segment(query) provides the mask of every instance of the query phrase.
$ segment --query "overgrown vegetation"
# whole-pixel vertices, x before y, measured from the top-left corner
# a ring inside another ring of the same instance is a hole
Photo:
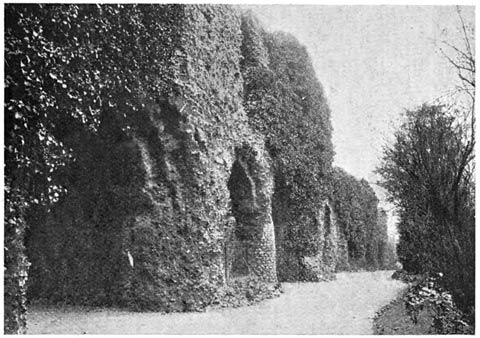
[[[309,56],[305,48],[292,36],[281,32],[271,33],[266,32],[252,15],[248,14],[242,18],[243,45],[242,50],[244,58],[241,66],[244,79],[244,106],[252,126],[266,137],[266,148],[274,161],[275,189],[273,205],[274,220],[281,218],[282,226],[276,225],[276,237],[281,239],[278,258],[280,280],[306,280],[318,278],[310,275],[303,264],[302,257],[318,255],[322,235],[316,232],[314,214],[321,208],[328,193],[327,188],[328,176],[333,158],[333,147],[331,141],[330,110],[321,85],[317,79]]]
[[[257,43],[264,46],[266,55],[257,56],[255,51],[248,50],[243,64],[245,85],[245,107],[251,123],[266,136],[267,148],[274,161],[276,171],[279,175],[285,188],[289,189],[292,202],[314,204],[326,194],[322,183],[333,162],[333,147],[331,141],[331,132],[330,111],[321,85],[318,81],[306,49],[293,37],[284,33],[267,33],[253,23],[253,17],[246,17],[243,26],[253,25],[253,27],[245,28],[243,49],[249,48],[247,39],[254,34],[259,34]]]
[[[475,95],[475,80],[474,51],[467,28],[461,19],[465,46],[457,47],[450,45],[455,54],[447,59],[457,68],[461,84],[459,92],[461,96],[454,96],[449,104],[425,104],[417,109],[407,111],[404,116],[404,121],[395,133],[393,144],[385,148],[383,161],[378,170],[383,177],[383,186],[389,191],[390,199],[398,208],[400,241],[397,248],[399,258],[405,270],[412,273],[443,273],[442,285],[453,294],[455,303],[464,311],[470,315],[470,322],[473,322],[475,293],[475,192],[474,175],[475,119],[474,113]]]
[[[142,130],[142,123],[138,124],[138,114],[145,105],[172,90],[168,60],[176,37],[175,27],[183,10],[182,6],[92,5],[29,5],[7,4],[5,8],[5,156],[5,295],[6,299],[5,332],[21,332],[25,326],[24,312],[26,278],[28,265],[24,252],[24,235],[27,230],[27,244],[32,233],[50,235],[48,243],[58,242],[47,250],[69,250],[65,257],[78,257],[82,264],[69,264],[64,270],[58,260],[51,261],[37,255],[29,256],[34,263],[34,276],[50,276],[52,282],[47,289],[48,279],[31,290],[31,294],[67,301],[81,290],[90,289],[93,295],[89,303],[105,300],[105,293],[99,291],[112,275],[103,269],[112,258],[106,249],[114,245],[116,229],[128,210],[132,216],[146,203],[132,193],[131,187],[143,180],[141,172],[125,177],[132,159],[127,143],[131,138],[131,131]],[[80,219],[81,224],[75,224],[68,221],[52,233],[55,228],[47,216],[54,208],[57,215],[62,210],[69,211],[68,204],[75,204],[78,211],[76,215],[64,215],[71,220]],[[92,285],[78,286],[85,274],[90,274]],[[89,267],[89,258],[100,263]],[[75,240],[66,238],[66,234],[75,235]],[[118,269],[118,265],[110,264],[112,270]],[[58,271],[48,269],[54,266],[59,267]],[[51,289],[63,283],[63,288]],[[82,252],[89,245],[92,250]],[[93,228],[86,224],[97,224]],[[120,150],[123,158],[117,156]]]
[[[378,311],[374,319],[374,329],[376,334],[398,335],[413,334],[474,334],[474,325],[469,324],[468,315],[461,311],[453,301],[451,293],[444,289],[443,274],[437,274],[433,276],[428,276],[428,274],[419,274],[415,275],[404,271],[396,271],[391,278],[403,280],[411,285],[396,299],[389,304]]]
[[[280,284],[272,285],[266,285],[262,281],[255,278],[247,277],[233,279],[232,282],[219,289],[211,302],[211,307],[237,307],[251,305],[262,300],[280,296],[283,291]]]
[[[340,168],[334,168],[332,176],[331,189],[334,210],[340,234],[340,243],[344,243],[342,250],[339,254],[337,270],[347,270],[367,269],[374,270],[387,268],[392,266],[393,254],[389,252],[386,216],[378,207],[379,201],[369,183],[365,179],[358,180]]]
[[[475,241],[474,217],[475,211],[473,193],[473,139],[466,138],[464,125],[458,123],[458,111],[450,111],[440,106],[424,106],[417,110],[406,112],[406,120],[395,136],[396,140],[392,148],[386,151],[383,164],[379,171],[385,179],[383,185],[390,193],[392,202],[396,203],[400,220],[399,225],[400,241],[398,247],[398,255],[405,269],[411,273],[434,272],[441,272],[445,274],[445,281],[463,309],[473,311],[475,283],[474,263]]]
[[[395,259],[394,248],[388,243],[386,218],[378,218],[378,200],[369,184],[364,180],[359,181],[339,168],[331,168],[334,154],[331,136],[330,109],[322,87],[317,79],[307,51],[294,37],[281,32],[267,33],[253,16],[247,15],[241,20],[244,37],[242,46],[245,106],[251,124],[266,137],[266,145],[274,163],[275,187],[273,206],[273,216],[277,218],[276,235],[282,246],[276,250],[281,253],[278,259],[280,280],[313,280],[317,278],[305,269],[302,259],[331,249],[325,234],[318,233],[318,221],[315,216],[319,209],[323,209],[326,198],[331,198],[339,230],[335,244],[348,246],[344,250],[346,257],[341,257],[342,246],[335,250],[339,253],[333,260],[324,255],[321,264],[334,272],[336,264],[338,270],[391,268]]]
[[[441,286],[443,284],[443,274],[441,273],[436,276],[432,276],[425,279],[420,283],[409,289],[406,295],[406,302],[407,312],[415,325],[418,321],[418,313],[427,307],[431,307],[433,311],[433,322],[430,333],[439,334],[474,334],[473,327],[465,322],[465,316],[455,305],[452,300],[452,295]]]
[[[123,306],[134,310],[179,311],[201,310],[212,304],[220,306],[248,304],[278,294],[278,286],[267,285],[264,280],[248,278],[227,283],[222,279],[223,218],[228,211],[228,152],[239,146],[231,128],[238,121],[245,122],[241,132],[251,133],[247,123],[238,117],[242,101],[257,142],[263,151],[263,141],[272,160],[275,188],[273,217],[289,225],[281,230],[281,247],[286,256],[278,259],[279,277],[285,280],[318,280],[334,272],[336,235],[331,224],[325,225],[325,233],[320,233],[318,215],[331,195],[339,204],[333,212],[341,211],[350,201],[353,206],[339,216],[340,229],[348,244],[348,268],[382,268],[386,224],[377,218],[378,201],[368,183],[355,180],[344,172],[336,171],[336,193],[329,191],[333,153],[329,107],[305,47],[289,34],[264,32],[249,15],[242,20],[243,43],[239,52],[239,17],[222,7],[192,7],[177,5],[85,5],[6,4],[5,12],[5,331],[20,334],[25,328],[25,298],[28,264],[26,252],[32,264],[29,297],[56,303]],[[268,156],[255,152],[252,165],[261,167],[253,179],[262,181],[263,191],[255,191],[263,204],[257,206],[264,212],[270,206],[271,180]],[[310,271],[305,264],[305,257],[318,259],[319,271]],[[199,36],[194,29],[202,21],[209,32]],[[273,281],[275,262],[266,260],[271,267]],[[272,222],[269,211],[262,221]],[[182,35],[179,31],[186,27],[192,30]],[[243,77],[244,97],[239,96]],[[212,143],[225,142],[213,150]],[[193,108],[189,112],[182,111],[188,104]],[[231,194],[233,205],[240,200]],[[226,183],[218,186],[221,177]]]

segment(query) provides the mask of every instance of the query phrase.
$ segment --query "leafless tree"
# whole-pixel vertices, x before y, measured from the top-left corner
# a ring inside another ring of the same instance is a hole
[[[456,9],[461,26],[461,31],[463,39],[462,46],[452,43],[445,38],[441,43],[440,51],[442,54],[457,71],[458,76],[461,81],[461,85],[460,89],[467,93],[472,99],[474,102],[475,94],[475,54],[474,31],[474,27],[466,24],[464,17],[463,18],[459,5]]]

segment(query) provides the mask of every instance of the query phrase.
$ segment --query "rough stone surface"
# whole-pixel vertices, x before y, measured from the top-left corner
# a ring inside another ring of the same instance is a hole
[[[242,79],[239,68],[240,19],[238,15],[227,6],[186,6],[179,48],[171,62],[174,66],[175,95],[163,98],[165,103],[148,107],[150,125],[154,127],[159,138],[138,137],[137,144],[141,150],[146,178],[145,192],[153,201],[152,214],[137,216],[130,226],[128,239],[143,235],[144,227],[154,222],[167,222],[173,218],[182,232],[182,237],[193,240],[184,244],[186,251],[196,251],[193,264],[199,271],[190,277],[192,284],[181,297],[185,309],[193,309],[207,305],[215,290],[226,282],[225,253],[222,249],[226,244],[226,233],[232,230],[227,228],[231,201],[228,183],[234,163],[238,161],[252,184],[253,203],[251,207],[256,214],[252,224],[242,224],[243,212],[236,216],[236,224],[252,227],[251,236],[246,244],[251,256],[248,273],[268,282],[276,282],[273,240],[273,225],[270,214],[271,178],[269,171],[268,156],[263,149],[263,138],[250,130],[241,102]],[[123,245],[131,250],[134,260],[138,251],[145,249],[144,244],[126,241]],[[125,284],[130,286],[132,277],[138,283],[145,283],[145,279],[135,279],[127,266],[122,278]],[[148,173],[159,164],[166,169],[161,180]],[[155,147],[158,142],[164,147],[163,156],[154,155]],[[153,279],[151,288],[164,292],[164,285],[158,287]],[[167,198],[157,192],[157,187],[162,191],[168,191]],[[174,302],[178,302],[178,296],[173,295]],[[167,121],[165,115],[171,116]]]
[[[272,209],[275,228],[278,278],[282,281],[315,281],[332,278],[335,269],[336,253],[336,232],[334,224],[331,231],[325,236],[323,214],[326,181],[321,181],[322,171],[329,166],[332,158],[330,138],[330,113],[321,86],[315,78],[313,67],[304,47],[293,37],[286,34],[265,32],[255,17],[247,14],[242,19],[242,73],[245,81],[244,104],[250,123],[254,129],[265,135],[267,147],[272,158],[275,180]],[[295,136],[299,129],[306,135]]]
[[[240,293],[249,300],[256,291],[276,284],[278,280],[327,280],[335,270],[337,233],[334,214],[324,215],[329,203],[319,200],[311,209],[298,211],[289,192],[284,193],[275,179],[283,175],[275,165],[266,143],[266,136],[252,124],[244,108],[244,80],[246,68],[240,67],[245,56],[257,53],[244,48],[241,15],[229,6],[187,5],[167,8],[178,17],[165,62],[168,67],[168,74],[158,74],[170,90],[153,98],[138,98],[144,106],[133,123],[132,132],[127,133],[104,116],[98,135],[82,134],[70,135],[70,144],[75,146],[79,153],[77,174],[85,178],[72,185],[68,195],[29,236],[28,249],[34,260],[30,292],[33,297],[78,304],[117,305],[143,310],[178,311],[202,310],[229,292]],[[251,48],[259,53],[262,66],[268,65],[267,51],[253,31]],[[308,239],[307,249],[296,250],[297,241],[289,233],[300,233],[302,244]]]

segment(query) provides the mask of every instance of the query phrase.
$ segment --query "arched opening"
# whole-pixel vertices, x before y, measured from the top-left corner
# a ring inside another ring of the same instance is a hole
[[[230,215],[225,233],[225,273],[226,281],[233,278],[239,278],[248,276],[258,278],[270,282],[276,282],[275,249],[275,238],[271,213],[271,198],[273,183],[268,163],[259,151],[245,146],[236,150],[236,158],[232,166],[231,173],[227,184],[230,195]]]
[[[226,253],[227,270],[226,273],[228,277],[234,278],[248,275],[251,269],[251,258],[250,245],[254,238],[253,234],[255,230],[255,199],[254,184],[252,180],[248,175],[246,169],[238,159],[233,164],[231,175],[228,184],[231,200],[231,211],[233,218],[229,235],[227,242],[228,249]]]

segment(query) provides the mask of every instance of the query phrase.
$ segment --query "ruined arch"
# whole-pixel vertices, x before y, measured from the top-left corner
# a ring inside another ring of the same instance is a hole
[[[276,282],[275,241],[273,223],[271,213],[271,198],[273,187],[270,168],[263,149],[248,145],[244,145],[235,151],[235,159],[231,169],[228,185],[231,202],[229,220],[225,235],[225,276],[227,281],[241,277],[256,277],[268,282]]]
[[[228,183],[231,201],[231,213],[232,217],[229,237],[233,242],[231,248],[231,257],[227,259],[230,265],[227,271],[227,276],[237,277],[248,275],[251,269],[251,255],[250,251],[251,242],[256,240],[258,230],[255,223],[255,218],[258,213],[255,207],[255,185],[248,173],[248,169],[240,160],[236,159],[232,167],[231,174]]]

